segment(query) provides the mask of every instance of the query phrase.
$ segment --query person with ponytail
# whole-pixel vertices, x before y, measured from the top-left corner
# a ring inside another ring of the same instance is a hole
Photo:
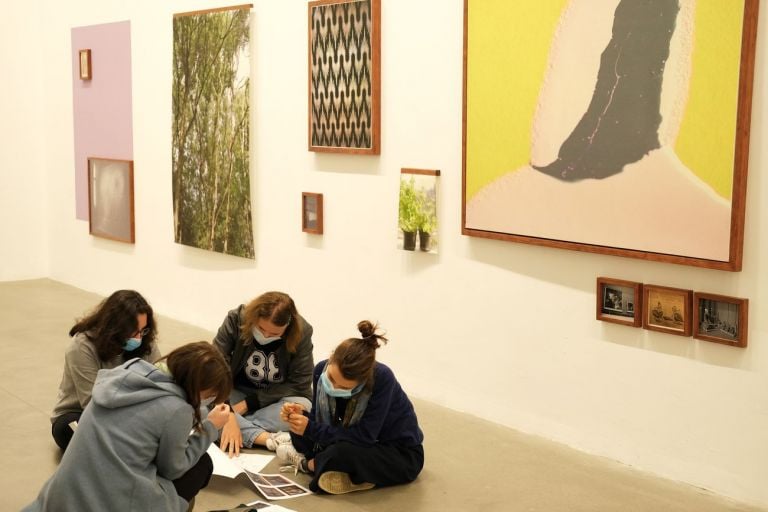
[[[92,398],[82,415],[77,429],[55,473],[42,488],[35,501],[21,512],[96,511],[191,511],[195,495],[208,483],[213,470],[212,460],[206,452],[227,420],[229,407],[224,403],[231,390],[231,378],[227,362],[209,342],[201,341],[180,346],[154,365],[137,357],[113,369],[99,371],[92,392]],[[210,403],[217,403],[204,420],[200,414],[200,408]]]
[[[131,290],[118,290],[101,302],[90,314],[76,322],[68,332],[72,340],[65,353],[65,362],[56,405],[51,418],[53,439],[62,451],[66,450],[81,415],[91,398],[91,392],[98,370],[114,368],[128,360],[138,357],[153,363],[161,357],[155,341],[157,331],[152,308],[138,292]]]
[[[424,464],[423,436],[412,404],[389,367],[375,360],[376,350],[388,339],[377,332],[377,326],[366,320],[357,324],[362,338],[352,338],[342,341],[327,360],[318,363],[314,370],[314,407],[310,413],[299,404],[285,404],[281,411],[282,418],[289,423],[292,442],[277,446],[277,457],[293,466],[295,470],[314,474],[309,486],[312,491],[336,494],[407,483],[416,479]]]
[[[311,407],[311,383],[313,364],[312,326],[299,314],[292,298],[285,293],[273,291],[262,294],[251,301],[230,311],[216,334],[213,343],[229,363],[234,382],[232,394],[230,398],[231,410],[229,421],[221,432],[220,447],[232,457],[239,454],[241,447],[252,448],[260,445],[274,451],[281,442],[289,442],[288,424],[281,420],[280,411],[284,402],[299,403],[308,411]]]

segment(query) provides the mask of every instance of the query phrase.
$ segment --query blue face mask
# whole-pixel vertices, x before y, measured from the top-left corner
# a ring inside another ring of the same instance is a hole
[[[202,407],[207,407],[211,405],[216,397],[208,397],[210,398],[202,399],[201,398],[200,405]]]
[[[125,343],[123,346],[123,350],[129,352],[136,350],[137,348],[141,346],[142,341],[141,339],[133,338],[129,338]]]
[[[321,374],[320,379],[325,393],[330,396],[336,398],[344,398],[348,399],[360,392],[363,388],[363,384],[359,384],[352,389],[338,389],[334,387],[327,376],[327,372],[325,371]]]
[[[253,327],[252,332],[253,336],[257,342],[261,345],[266,345],[273,342],[281,339],[281,336],[265,337],[264,335],[257,327]]]

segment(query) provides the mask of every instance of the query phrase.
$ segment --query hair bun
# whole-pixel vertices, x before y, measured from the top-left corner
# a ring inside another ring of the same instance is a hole
[[[377,332],[378,328],[378,324],[374,324],[366,319],[358,323],[358,329],[362,336],[362,341],[363,341],[375,350],[381,346],[380,342],[387,343],[387,338]]]
[[[368,338],[374,335],[376,327],[371,322],[367,320],[363,320],[358,323],[357,327],[363,338]]]

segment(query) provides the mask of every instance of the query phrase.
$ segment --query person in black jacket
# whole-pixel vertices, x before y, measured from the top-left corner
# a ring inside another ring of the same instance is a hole
[[[344,341],[336,348],[329,359],[318,363],[314,371],[314,406],[310,413],[299,404],[286,403],[281,410],[282,418],[290,424],[291,442],[277,446],[277,457],[300,470],[314,475],[309,487],[315,492],[323,491],[334,494],[407,483],[416,479],[424,465],[423,437],[412,403],[389,368],[375,360],[375,351],[388,339],[377,333],[377,327],[367,320],[357,324],[363,338],[351,338]]]
[[[213,342],[229,362],[233,379],[233,390],[230,399],[231,409],[230,418],[221,434],[220,447],[231,456],[238,455],[241,447],[265,446],[274,451],[279,443],[288,441],[288,424],[281,420],[280,413],[283,402],[298,403],[307,410],[311,409],[311,383],[313,363],[312,327],[299,314],[291,297],[281,292],[273,291],[262,294],[247,304],[229,311]]]

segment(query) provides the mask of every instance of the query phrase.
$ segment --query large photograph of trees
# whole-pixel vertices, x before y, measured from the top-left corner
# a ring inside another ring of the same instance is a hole
[[[253,235],[251,212],[249,160],[249,95],[250,53],[249,47],[250,5],[175,15],[173,22],[173,134],[172,160],[174,236],[177,243],[217,252],[254,259]]]

